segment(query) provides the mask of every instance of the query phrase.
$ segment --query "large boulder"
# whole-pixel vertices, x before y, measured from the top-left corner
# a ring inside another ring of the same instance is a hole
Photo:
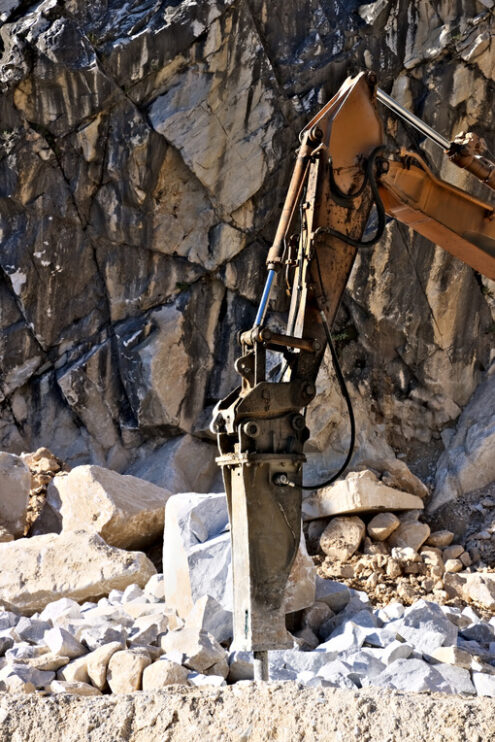
[[[438,461],[436,476],[436,486],[428,508],[430,512],[434,512],[443,505],[462,495],[481,488],[495,480],[495,362],[491,367],[485,380],[476,390],[460,417],[455,428],[442,434],[447,448]]]
[[[186,619],[198,599],[205,595],[211,595],[226,611],[232,611],[231,545],[227,506],[225,494],[203,494],[189,493],[171,497],[167,503],[164,535],[163,566],[166,603]],[[315,568],[308,554],[302,537],[300,547],[290,574],[286,591],[285,611],[289,613],[305,608],[314,602],[315,592]]]
[[[0,452],[0,524],[4,526],[8,532],[15,536],[22,536],[24,532],[31,481],[30,470],[20,457],[9,453]]]
[[[445,588],[451,597],[459,597],[468,602],[473,602],[479,605],[483,608],[491,611],[495,610],[495,574],[488,572],[463,572],[460,574],[448,574],[444,576]]]
[[[221,481],[220,470],[214,459],[219,454],[216,444],[205,442],[190,435],[183,435],[170,441],[153,451],[146,454],[144,458],[138,461],[129,469],[128,473],[164,488],[172,493],[189,492],[211,492],[212,485],[215,480]]]
[[[125,548],[141,548],[151,543],[159,537],[163,530],[165,505],[171,493],[160,487],[132,476],[122,474],[97,466],[87,465],[77,467],[69,473],[56,476],[49,485],[47,499],[50,506],[60,513],[63,531],[70,531],[80,529],[95,530],[110,545]]]
[[[303,520],[311,520],[334,515],[391,510],[395,511],[417,509],[423,509],[423,502],[420,497],[383,484],[371,470],[366,470],[358,472],[350,472],[345,479],[340,480],[329,486],[315,492],[303,501]]]
[[[143,553],[125,551],[108,545],[98,534],[82,531],[76,531],[59,534],[47,534],[0,545],[0,602],[25,614],[31,614],[42,610],[49,603],[65,596],[80,602],[105,596],[113,589],[123,590],[129,584],[136,583],[143,587],[156,571],[152,563]]]

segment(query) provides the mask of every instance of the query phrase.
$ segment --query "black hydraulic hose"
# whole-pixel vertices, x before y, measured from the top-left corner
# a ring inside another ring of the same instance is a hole
[[[371,247],[379,241],[384,232],[386,221],[385,209],[379,194],[377,183],[373,171],[376,157],[385,147],[381,145],[375,148],[368,159],[366,173],[366,180],[369,182],[377,212],[378,220],[378,224],[376,232],[374,236],[368,240],[357,240],[343,233],[328,227],[318,227],[315,231],[315,236],[321,233],[328,234],[337,238],[348,244],[357,248],[362,248]],[[352,198],[352,194],[348,197]]]
[[[336,481],[342,474],[350,463],[354,450],[356,430],[354,414],[350,397],[340,365],[336,351],[333,342],[327,320],[322,310],[320,310],[320,314],[322,321],[328,345],[330,349],[333,364],[342,395],[345,400],[347,407],[350,425],[350,441],[348,451],[345,459],[339,470],[326,480],[320,483],[309,485],[301,485],[301,489],[306,490],[312,490],[321,488],[329,485]]]

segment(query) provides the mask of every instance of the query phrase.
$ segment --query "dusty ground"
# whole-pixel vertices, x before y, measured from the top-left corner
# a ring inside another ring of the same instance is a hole
[[[408,694],[372,689],[354,691],[330,688],[304,688],[293,683],[242,684],[219,689],[189,689],[181,687],[153,694],[141,692],[128,695],[96,698],[20,696],[0,695],[0,738],[1,742],[141,742],[320,742],[486,742],[495,738],[495,700],[487,698],[466,698],[435,694]]]

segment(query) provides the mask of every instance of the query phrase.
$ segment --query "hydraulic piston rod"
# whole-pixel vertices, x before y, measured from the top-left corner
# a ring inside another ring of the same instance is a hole
[[[393,98],[378,87],[376,91],[377,98],[380,102],[391,110],[418,130],[432,141],[445,150],[449,150],[450,142],[444,137],[400,104]]]

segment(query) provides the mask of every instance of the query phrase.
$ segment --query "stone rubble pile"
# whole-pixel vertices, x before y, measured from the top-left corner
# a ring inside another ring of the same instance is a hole
[[[66,597],[47,604],[43,610],[28,617],[11,610],[0,610],[0,689],[9,692],[88,695],[156,690],[171,684],[220,685],[253,679],[251,654],[228,649],[229,641],[219,643],[212,634],[202,628],[197,612],[184,622],[164,601],[163,574],[154,574],[142,589],[133,583],[124,590],[114,590],[97,602],[87,601],[80,604]],[[396,602],[374,610],[365,594],[329,580],[318,578],[315,603],[302,612],[301,628],[294,638],[294,649],[269,652],[270,678],[275,681],[294,681],[307,685],[328,685],[354,689],[370,685],[405,691],[436,691],[450,693],[495,696],[495,618],[484,622],[470,606],[463,609],[420,600],[408,607]],[[316,637],[316,644],[308,651],[304,651],[310,636]],[[212,621],[203,601],[201,614]]]
[[[30,471],[20,456],[7,461],[13,473],[9,487],[0,493],[0,513],[6,502],[17,504],[19,521],[25,523],[33,477],[37,476],[37,488],[47,488],[46,500],[37,521],[39,529],[51,525],[56,531],[0,543],[0,691],[15,693],[94,695],[155,690],[170,684],[220,685],[253,679],[252,656],[233,646],[230,536],[225,494],[173,494],[150,483],[92,466],[80,466],[69,472],[45,449],[29,456]],[[480,557],[454,542],[452,531],[432,531],[421,519],[424,492],[413,478],[402,484],[415,492],[401,491],[393,481],[366,471],[352,474],[329,489],[312,495],[304,504],[305,529],[310,549],[320,551],[312,560],[303,538],[290,576],[285,607],[294,649],[270,652],[271,680],[356,688],[372,685],[402,690],[495,696],[495,589],[495,573],[477,570],[470,564]],[[144,553],[127,549],[149,543],[164,523],[163,573],[158,573]]]
[[[400,491],[383,484],[372,471],[368,470],[351,474],[333,486],[317,492],[302,505],[309,550],[313,554],[321,576],[341,580],[353,588],[365,590],[376,605],[383,605],[396,600],[408,605],[421,598],[440,603],[456,600],[478,603],[482,608],[492,609],[495,605],[495,575],[480,559],[480,550],[470,541],[468,551],[459,543],[453,543],[454,533],[446,529],[431,532],[429,525],[421,520],[423,516],[423,501],[419,496]],[[484,588],[475,588],[478,583]]]

